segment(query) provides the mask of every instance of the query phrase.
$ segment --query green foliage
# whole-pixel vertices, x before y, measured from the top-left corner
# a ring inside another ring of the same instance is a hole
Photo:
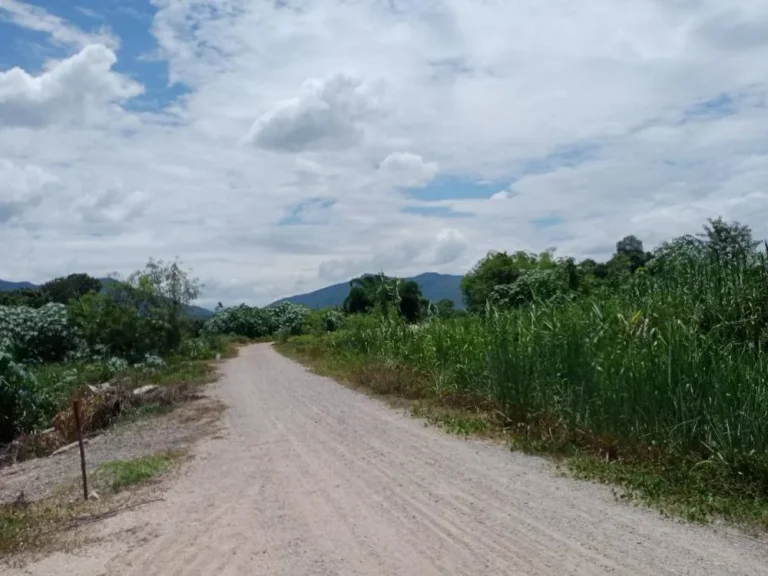
[[[70,300],[77,299],[91,292],[95,293],[100,291],[102,287],[101,281],[86,274],[79,273],[70,275],[62,278],[57,278],[46,283],[40,287],[40,292],[45,295],[48,301],[61,304],[68,304]]]
[[[293,335],[301,333],[306,319],[310,310],[304,306],[286,302],[273,306],[262,308],[248,306],[244,304],[235,307],[218,309],[212,318],[207,321],[202,332],[207,335],[220,335],[231,334],[256,339],[278,334]]]
[[[456,316],[456,311],[455,304],[452,300],[446,299],[440,299],[435,305],[436,309],[436,313],[439,318],[447,319]]]
[[[49,392],[39,384],[36,378],[21,364],[15,362],[9,353],[0,350],[0,442],[9,442],[22,432],[37,428],[44,424],[44,415],[51,405],[51,398]]]
[[[334,332],[342,328],[345,322],[344,314],[338,309],[331,308],[323,310],[311,310],[306,314],[302,333],[319,335]]]
[[[337,331],[343,327],[344,323],[344,316],[340,311],[333,309],[327,310],[322,313],[322,326],[324,331],[328,333]]]
[[[362,314],[367,313],[373,310],[376,301],[371,297],[363,286],[357,285],[352,285],[349,293],[343,304],[344,311],[348,314]]]
[[[72,325],[76,328],[86,347],[84,354],[105,357],[117,357],[124,358],[132,362],[138,362],[148,354],[164,354],[171,350],[175,341],[174,327],[170,324],[162,308],[140,291],[124,283],[112,283],[107,293],[89,294],[70,304],[69,313]]]
[[[231,334],[253,339],[262,338],[270,334],[271,327],[267,313],[263,309],[242,304],[234,307],[217,309],[213,317],[206,322],[203,329],[203,334],[216,335],[222,335]]]
[[[21,306],[35,308],[39,308],[50,302],[46,294],[36,288],[24,288],[5,292],[0,292],[0,306]]]
[[[553,266],[551,253],[546,252],[539,256],[522,251],[510,255],[506,252],[492,252],[478,262],[462,281],[461,287],[467,310],[474,313],[479,313],[483,312],[496,286],[512,286],[520,277],[524,271],[540,268],[547,268]]]
[[[108,476],[112,490],[118,491],[130,486],[145,482],[169,470],[173,462],[172,456],[164,454],[159,454],[130,460],[119,460],[103,463],[96,472],[96,476]]]
[[[101,288],[101,281],[86,274],[79,273],[52,280],[37,288],[26,288],[5,292],[0,292],[0,306],[24,306],[34,308],[39,308],[49,303],[68,304],[70,300],[76,299],[91,292],[98,292]]]
[[[405,281],[399,278],[389,278],[382,273],[377,275],[365,275],[352,281],[350,285],[350,292],[345,300],[343,308],[346,314],[360,314],[369,313],[375,310],[385,314],[391,309],[395,309],[410,322],[415,322],[422,318],[427,306],[422,296],[421,289],[416,281]]]
[[[77,346],[76,335],[69,323],[65,306],[58,304],[47,304],[39,309],[24,307],[0,307],[0,341],[4,341],[4,348],[10,352],[17,361],[33,363],[60,361]]]
[[[601,272],[600,264],[521,255],[491,254],[477,265],[465,286],[470,302],[490,286],[491,307],[481,316],[431,321],[414,330],[391,316],[363,324],[353,323],[332,339],[334,350],[389,365],[409,366],[421,374],[431,375],[437,394],[474,399],[476,403],[490,404],[510,421],[527,423],[541,419],[600,438],[613,439],[620,445],[656,445],[668,451],[695,454],[698,459],[718,458],[732,466],[744,455],[768,453],[768,256],[757,252],[748,228],[711,220],[700,237],[685,236],[660,246],[649,260],[637,238],[627,237],[618,244],[617,253]],[[642,259],[644,264],[633,269],[632,254]],[[504,284],[492,285],[498,277]]]
[[[491,293],[489,299],[490,304],[496,307],[504,309],[512,308],[533,302],[550,300],[556,296],[565,294],[569,291],[568,279],[563,268],[537,269],[523,270],[516,282],[510,285],[500,285],[495,287]]]

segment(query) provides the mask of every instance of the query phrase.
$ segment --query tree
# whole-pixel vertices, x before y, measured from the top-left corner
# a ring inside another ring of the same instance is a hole
[[[129,277],[127,283],[137,290],[143,299],[142,305],[167,322],[169,329],[166,333],[167,341],[165,346],[169,349],[174,349],[180,344],[185,326],[183,320],[186,320],[186,311],[190,303],[200,296],[202,285],[198,278],[190,276],[190,271],[184,269],[181,262],[177,259],[169,263],[159,260],[150,259],[143,270],[136,271]]]
[[[633,254],[644,253],[643,242],[633,235],[629,235],[621,239],[616,246],[616,254],[624,254],[631,255]]]
[[[496,286],[514,284],[523,272],[538,267],[540,260],[545,268],[553,265],[550,251],[546,252],[540,257],[524,251],[518,251],[511,255],[506,252],[491,252],[477,263],[469,273],[462,279],[461,288],[465,303],[468,310],[475,313],[482,312]]]
[[[441,299],[436,303],[437,315],[441,318],[451,318],[456,314],[456,310],[454,301],[447,299]]]
[[[198,278],[190,276],[190,271],[183,269],[181,261],[175,260],[169,264],[161,260],[150,259],[143,270],[135,271],[128,279],[128,283],[146,293],[162,299],[170,305],[175,314],[199,297],[203,287]]]
[[[350,291],[343,304],[343,309],[346,314],[362,314],[370,312],[373,308],[374,304],[363,287],[359,285],[352,285]]]
[[[42,285],[40,289],[43,293],[47,294],[49,301],[63,304],[67,304],[70,300],[77,299],[91,292],[98,293],[102,287],[101,281],[84,273],[78,273],[54,279]]]
[[[710,255],[714,257],[720,263],[745,263],[754,253],[759,242],[754,241],[751,229],[746,225],[742,225],[736,221],[729,223],[719,217],[714,220],[710,218],[704,226],[704,232],[698,235],[705,244]]]
[[[422,303],[423,299],[420,287],[416,281],[411,280],[406,282],[399,282],[397,286],[398,296],[398,306],[400,314],[409,322],[416,322],[421,318],[422,312]]]
[[[25,306],[33,308],[39,308],[50,302],[49,296],[37,288],[24,288],[6,292],[0,292],[0,306]]]
[[[626,271],[633,273],[638,269],[642,267],[650,260],[651,254],[645,252],[642,241],[633,235],[628,235],[617,242],[615,255],[608,263],[609,275],[614,276],[620,276]]]

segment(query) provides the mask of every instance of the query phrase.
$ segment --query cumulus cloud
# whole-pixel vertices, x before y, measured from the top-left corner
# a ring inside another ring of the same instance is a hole
[[[142,87],[133,81],[111,70],[117,59],[113,51],[103,45],[96,44],[87,46],[71,57],[51,64],[48,70],[34,77],[19,67],[0,73],[0,126],[21,126],[38,127],[53,123],[87,123],[104,119],[111,105],[132,98],[142,92]]]
[[[41,201],[47,188],[56,182],[56,178],[34,165],[18,166],[7,160],[0,159],[0,223],[4,223],[21,214],[28,209],[38,205]]]
[[[127,224],[144,214],[151,204],[151,198],[142,191],[134,191],[126,193],[121,186],[115,186],[102,190],[95,194],[84,197],[77,207],[85,222],[99,224],[105,223],[112,225]]]
[[[434,263],[438,265],[448,264],[455,261],[463,255],[468,247],[468,242],[466,238],[460,231],[453,229],[444,229],[439,232],[434,250]]]
[[[258,147],[277,151],[290,152],[323,148],[340,149],[347,148],[359,142],[363,136],[363,122],[377,113],[378,105],[375,96],[358,78],[345,74],[337,74],[329,78],[308,80],[304,83],[299,96],[277,103],[274,108],[259,118],[252,127],[247,139]]]
[[[413,187],[422,186],[433,179],[438,170],[437,164],[433,162],[425,162],[421,156],[408,152],[393,152],[384,159],[379,166],[379,172],[386,181],[394,186],[402,186]]]

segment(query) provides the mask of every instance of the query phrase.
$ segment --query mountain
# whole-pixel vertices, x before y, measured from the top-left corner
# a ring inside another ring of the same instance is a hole
[[[14,282],[2,280],[0,278],[0,292],[6,292],[15,290],[19,289],[32,288],[36,288],[37,286],[28,282]]]
[[[430,272],[406,279],[416,281],[420,286],[424,297],[435,302],[444,299],[452,300],[459,309],[464,308],[460,286],[461,281],[463,277],[459,275],[449,275]],[[349,282],[344,282],[323,288],[310,293],[292,296],[278,300],[275,304],[286,302],[301,304],[314,309],[341,306],[349,292]]]
[[[19,282],[13,282],[0,279],[0,292],[8,292],[19,289],[39,288],[37,285],[25,281]],[[198,306],[190,305],[188,308],[188,313],[191,318],[200,319],[207,319],[213,316],[214,313],[210,310]],[[108,285],[116,280],[109,278],[101,278],[102,285]]]

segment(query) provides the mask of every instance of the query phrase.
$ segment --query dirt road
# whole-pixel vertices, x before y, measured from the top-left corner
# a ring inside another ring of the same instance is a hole
[[[121,515],[98,526],[101,541],[72,554],[58,554],[13,574],[100,575],[438,575],[542,575],[707,574],[749,576],[768,573],[768,553],[760,544],[740,535],[663,519],[657,513],[615,502],[608,488],[558,477],[543,460],[509,452],[504,447],[448,436],[358,393],[310,373],[274,352],[267,344],[242,349],[240,357],[225,364],[223,377],[212,389],[228,406],[225,434],[200,446],[196,457],[159,503]]]

